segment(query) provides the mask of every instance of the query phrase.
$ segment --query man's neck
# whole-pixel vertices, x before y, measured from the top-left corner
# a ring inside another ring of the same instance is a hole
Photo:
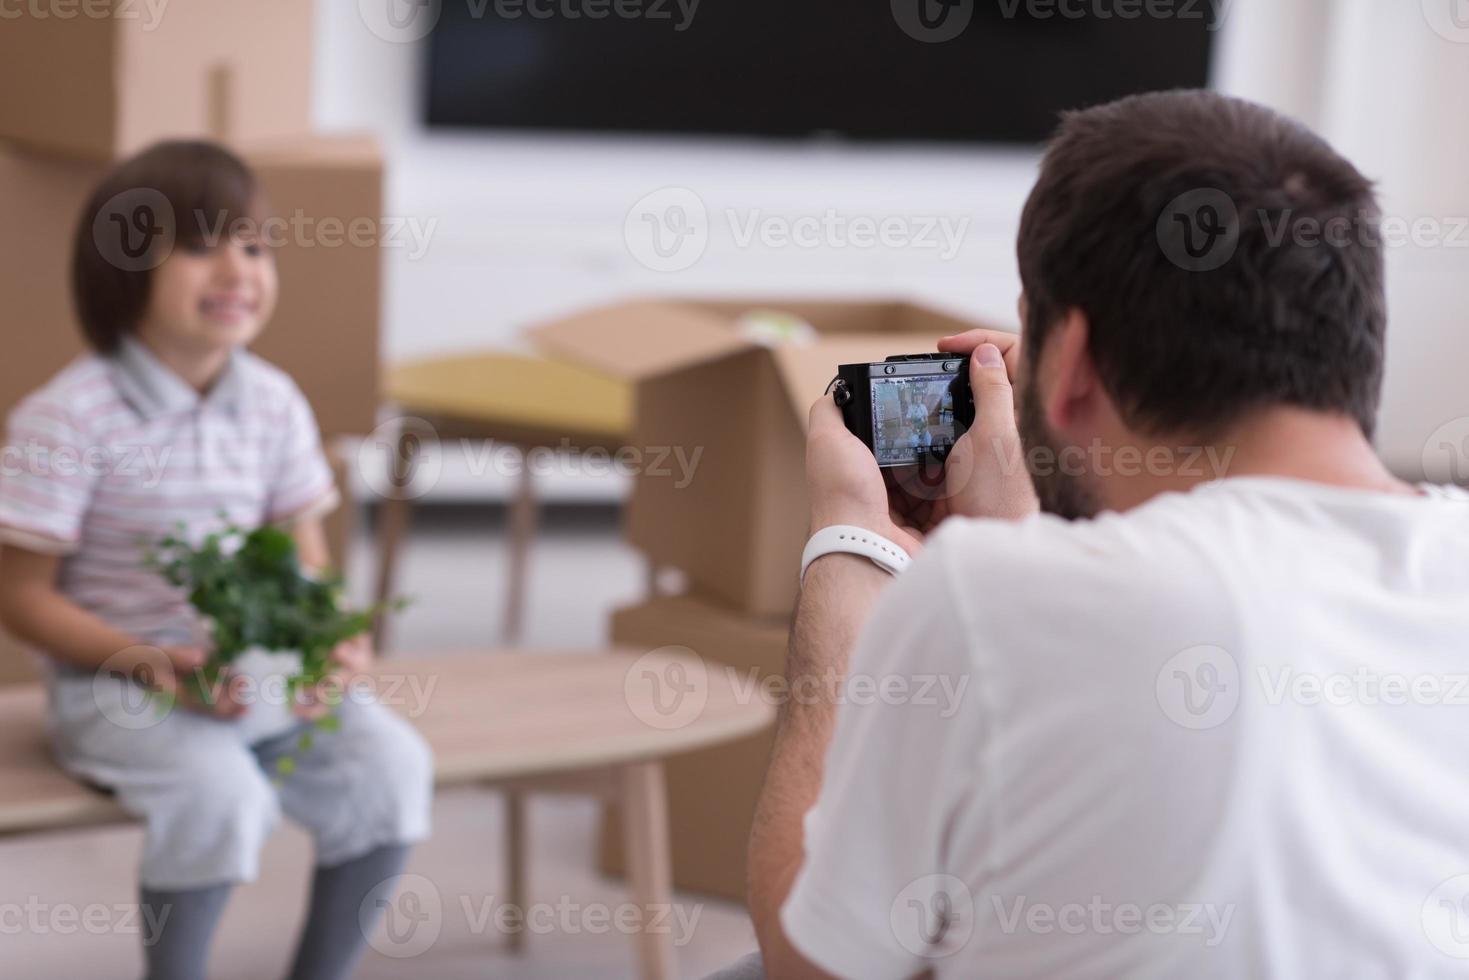
[[[1216,443],[1180,454],[1177,441],[1157,440],[1155,445],[1169,448],[1174,465],[1154,471],[1149,465],[1134,479],[1107,481],[1100,489],[1109,509],[1128,510],[1163,492],[1184,492],[1205,481],[1242,476],[1269,476],[1362,491],[1399,495],[1417,495],[1419,490],[1391,475],[1356,422],[1348,417],[1292,408],[1274,408],[1254,413]],[[1142,446],[1145,459],[1149,447]],[[1188,465],[1190,455],[1197,457]]]

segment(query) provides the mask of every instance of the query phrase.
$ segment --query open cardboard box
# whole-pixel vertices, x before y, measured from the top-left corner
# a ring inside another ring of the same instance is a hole
[[[798,586],[799,557],[810,529],[804,467],[804,441],[810,405],[823,393],[841,363],[881,360],[889,355],[933,350],[937,338],[985,325],[905,301],[751,300],[635,302],[597,309],[532,329],[531,337],[544,351],[637,384],[633,444],[646,464],[635,480],[625,517],[626,537],[656,564],[681,568],[695,588],[756,616],[783,617],[793,609]],[[794,315],[814,327],[814,335],[768,345],[742,327],[746,314],[762,310]]]
[[[310,131],[314,4],[297,0],[190,0],[180,3],[144,0],[128,3],[82,0],[69,4],[19,4],[0,29],[0,135],[45,151],[99,160],[123,157],[160,138],[228,136],[240,142],[303,135]]]
[[[276,312],[254,350],[294,376],[312,403],[325,436],[362,435],[373,429],[378,402],[381,256],[377,244],[328,246],[291,233],[276,254],[281,293]],[[0,295],[6,298],[5,354],[0,359],[0,414],[7,413],[22,396],[40,386],[84,348],[68,292],[72,236],[85,200],[106,169],[103,164],[54,159],[0,146],[0,210],[7,218],[0,235]],[[273,214],[316,222],[329,216],[345,223],[364,215],[378,223],[382,210],[383,158],[373,142],[362,138],[314,138],[274,143],[241,151],[257,172]]]

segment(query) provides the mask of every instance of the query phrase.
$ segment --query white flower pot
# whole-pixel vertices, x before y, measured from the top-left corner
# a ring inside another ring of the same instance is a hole
[[[295,651],[269,651],[253,648],[235,658],[230,666],[234,675],[245,678],[239,699],[247,706],[247,711],[233,722],[244,741],[249,744],[283,734],[299,726],[303,720],[293,712],[293,703],[287,679],[300,673],[302,668],[302,656]]]

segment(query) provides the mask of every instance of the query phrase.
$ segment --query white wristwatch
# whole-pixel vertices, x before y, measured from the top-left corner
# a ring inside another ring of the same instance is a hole
[[[812,562],[825,555],[835,553],[849,553],[865,557],[890,574],[897,575],[909,565],[911,558],[904,549],[887,538],[859,527],[848,525],[833,525],[821,529],[811,536],[802,554],[801,575],[802,580]]]

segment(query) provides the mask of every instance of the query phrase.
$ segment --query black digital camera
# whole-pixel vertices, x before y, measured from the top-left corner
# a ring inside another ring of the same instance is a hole
[[[841,365],[831,388],[834,400],[843,413],[846,426],[872,450],[880,467],[897,467],[944,461],[960,436],[973,424],[975,412],[969,377],[969,358],[952,354],[934,353],[893,356],[882,362]]]

